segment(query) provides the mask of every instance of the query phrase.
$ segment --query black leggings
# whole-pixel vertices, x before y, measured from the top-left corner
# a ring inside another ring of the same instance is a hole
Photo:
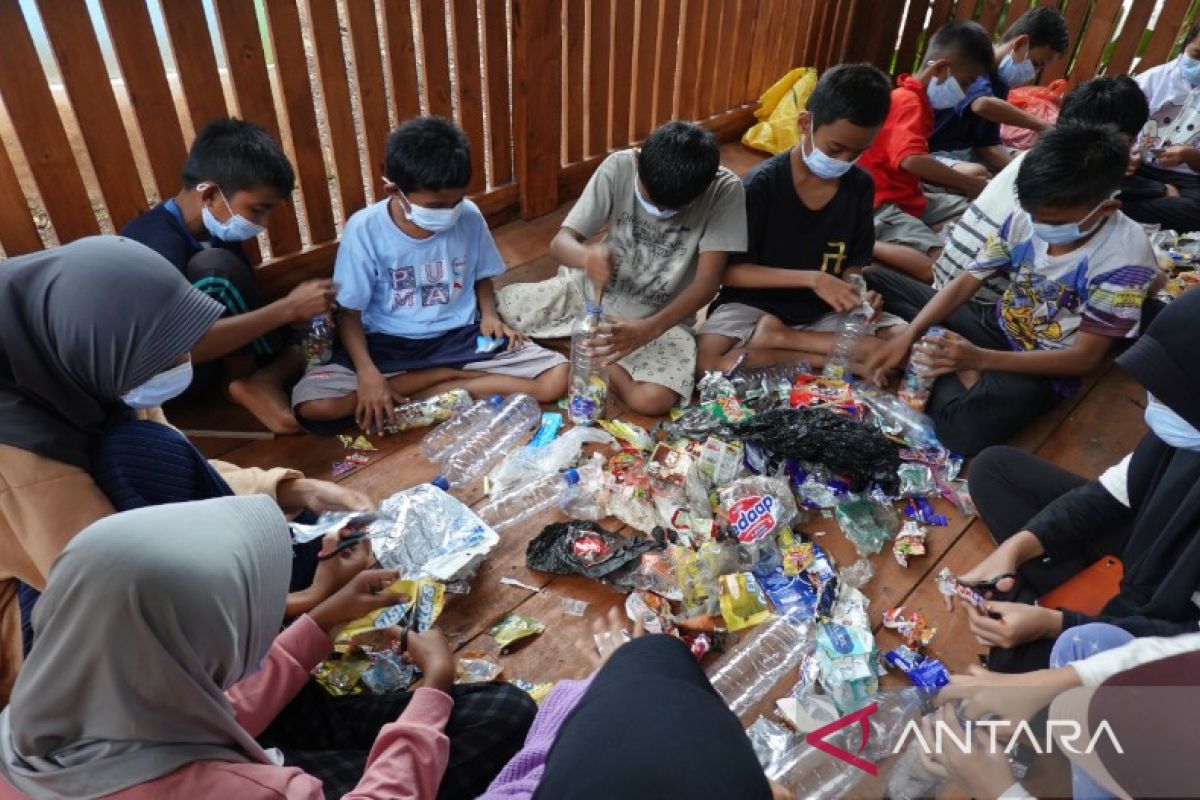
[[[620,648],[599,671],[579,703],[561,727],[547,759],[544,775],[533,798],[544,800],[578,800],[591,799],[652,800],[711,797],[767,800],[771,795],[768,782],[737,717],[725,706],[682,641],[663,635],[642,637]]]
[[[1087,479],[1022,450],[1009,447],[991,447],[979,454],[971,464],[969,478],[970,494],[994,541],[999,544],[1021,531],[1036,514],[1059,497],[1087,483]],[[1018,569],[1021,582],[1013,601],[1031,603],[1105,555],[1118,552],[1125,531],[1101,532],[1072,558],[1052,559],[1047,556],[1024,563]],[[1042,639],[1012,648],[992,648],[988,660],[991,670],[1011,673],[1026,672],[1047,667],[1054,639]]]
[[[1139,223],[1160,224],[1163,230],[1172,229],[1181,233],[1200,230],[1200,175],[1180,173],[1142,165],[1134,175],[1126,179],[1120,196],[1122,212]],[[1179,190],[1179,197],[1166,197],[1164,184],[1171,184]]]

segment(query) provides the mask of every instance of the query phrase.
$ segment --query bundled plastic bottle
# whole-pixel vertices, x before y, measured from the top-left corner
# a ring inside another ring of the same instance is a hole
[[[593,354],[601,327],[607,324],[601,307],[589,304],[585,313],[573,328],[570,362],[571,368],[568,389],[568,416],[571,422],[577,425],[592,425],[604,415],[608,391],[608,369],[602,359]]]
[[[309,329],[304,338],[304,348],[307,364],[312,367],[327,364],[332,359],[333,345],[333,329],[328,314],[322,314],[312,318]]]
[[[745,645],[719,661],[709,673],[710,682],[734,713],[740,716],[762,700],[781,678],[795,669],[814,646],[815,632],[808,623],[799,623],[785,616],[763,625]]]
[[[923,368],[910,357],[903,379],[897,394],[899,398],[917,411],[924,411],[936,379],[925,374]],[[938,338],[945,333],[945,328],[934,326],[927,330],[925,336]]]
[[[476,509],[475,513],[494,530],[500,531],[517,526],[558,504],[567,489],[580,481],[580,474],[574,469],[568,469],[563,472],[546,475],[487,502]]]
[[[838,323],[831,349],[824,368],[824,375],[846,381],[850,376],[850,367],[854,361],[867,328],[866,322],[860,313],[853,312],[842,316]]]
[[[435,464],[461,439],[468,437],[477,428],[493,417],[503,403],[503,396],[495,394],[486,399],[478,401],[459,414],[446,421],[428,433],[421,442],[421,449],[426,458]]]
[[[416,428],[429,426],[448,419],[470,407],[473,401],[467,390],[456,388],[424,400],[410,402],[395,407],[395,423],[385,423],[384,433],[393,434]]]
[[[484,475],[540,421],[540,407],[532,397],[524,394],[515,394],[508,397],[497,410],[495,414],[446,451],[441,462],[443,476],[457,487],[465,487]]]

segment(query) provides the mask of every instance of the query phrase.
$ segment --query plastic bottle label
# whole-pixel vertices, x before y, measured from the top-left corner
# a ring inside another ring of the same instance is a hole
[[[732,529],[738,540],[744,543],[755,542],[771,533],[776,527],[776,520],[773,514],[776,503],[775,497],[768,496],[752,496],[736,501],[729,509],[729,521]]]

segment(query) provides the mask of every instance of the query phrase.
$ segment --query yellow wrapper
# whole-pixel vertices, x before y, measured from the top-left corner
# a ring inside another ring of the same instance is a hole
[[[719,599],[722,616],[729,631],[735,631],[759,624],[769,618],[771,614],[762,591],[752,574],[743,572],[725,575],[720,578],[720,595]]]
[[[427,579],[415,580],[398,580],[383,590],[386,594],[408,595],[410,602],[374,611],[345,625],[335,638],[335,649],[343,653],[353,641],[362,641],[363,637],[392,626],[401,626],[409,616],[412,605],[416,603],[416,611],[412,619],[412,630],[419,633],[429,629],[441,613],[445,600],[445,588],[442,583]],[[388,643],[377,643],[384,647]]]

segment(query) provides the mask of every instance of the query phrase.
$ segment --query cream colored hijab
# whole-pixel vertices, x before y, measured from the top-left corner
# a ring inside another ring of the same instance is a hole
[[[32,798],[96,798],[157,778],[197,760],[274,763],[237,721],[224,692],[256,669],[269,650],[283,619],[291,565],[291,547],[286,523],[274,500],[258,496],[156,506],[106,517],[75,536],[55,562],[34,614],[35,644],[17,680],[10,706],[0,714],[0,772],[14,787]]]

